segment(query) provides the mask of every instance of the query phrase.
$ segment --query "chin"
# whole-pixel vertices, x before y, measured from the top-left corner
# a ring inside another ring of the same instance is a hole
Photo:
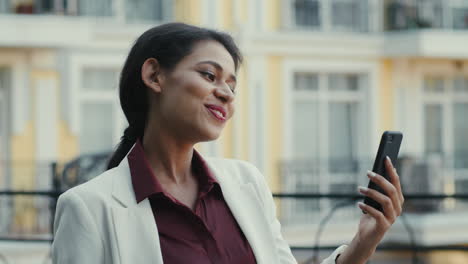
[[[205,133],[203,133],[203,141],[212,141],[216,140],[220,137],[222,129],[210,129],[210,131],[205,131]]]

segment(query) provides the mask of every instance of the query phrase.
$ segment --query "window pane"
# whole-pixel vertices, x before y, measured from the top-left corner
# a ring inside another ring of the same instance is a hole
[[[296,102],[294,106],[294,110],[293,139],[294,155],[298,158],[304,158],[317,159],[319,151],[318,139],[317,135],[319,131],[318,130],[318,111],[316,102]]]
[[[441,77],[426,77],[424,80],[424,91],[430,93],[440,93],[444,92],[444,79]]]
[[[357,103],[329,103],[329,160],[330,172],[352,172],[357,171],[357,163],[354,157],[356,140],[357,138],[357,126],[358,122],[357,111]]]
[[[442,154],[442,127],[443,123],[442,116],[442,109],[441,105],[429,104],[424,106],[425,126],[425,153],[429,154],[433,153]]]
[[[456,180],[455,189],[456,193],[463,194],[464,194],[468,193],[468,179],[458,179],[460,180]]]
[[[112,90],[117,88],[118,82],[118,73],[116,70],[112,69],[85,68],[83,71],[82,81],[84,90],[91,90],[95,91],[104,90]]]
[[[454,146],[455,154],[454,152],[455,164],[455,168],[468,168],[468,123],[467,119],[468,111],[468,103],[456,103],[454,106]]]
[[[6,136],[5,129],[6,131],[5,118],[5,112],[4,107],[5,105],[3,101],[2,94],[2,90],[1,92],[2,87],[0,85],[0,190],[2,190],[5,186],[6,178],[5,180],[6,174],[5,176],[6,166],[6,156],[5,158],[6,150]]]
[[[295,17],[296,25],[301,26],[317,27],[321,25],[320,20],[320,8],[318,0],[294,0]]]
[[[468,93],[468,78],[456,78],[454,81],[454,88],[455,92],[460,93]]]
[[[127,21],[131,22],[146,21],[159,21],[163,20],[163,7],[162,0],[125,0],[126,8],[126,15]]]
[[[112,103],[83,103],[81,106],[81,119],[80,126],[81,130],[80,139],[80,151],[82,154],[89,153],[95,153],[113,150],[113,141],[114,119],[115,121]]]
[[[318,74],[312,73],[295,73],[294,77],[295,87],[293,87],[297,90],[306,90],[317,91],[319,88],[319,79]]]
[[[452,9],[453,23],[453,28],[456,29],[468,29],[468,8],[466,7],[462,8],[454,8]]]
[[[112,16],[112,0],[98,0],[100,1],[92,0],[79,0],[78,3],[78,9],[79,15],[88,16]]]
[[[353,74],[330,74],[328,78],[328,86],[330,91],[358,91],[359,89],[359,75]]]
[[[368,15],[367,10],[367,1],[334,0],[331,6],[332,10],[332,14],[331,18],[333,27],[339,29],[347,29],[355,31],[367,31],[367,21]]]

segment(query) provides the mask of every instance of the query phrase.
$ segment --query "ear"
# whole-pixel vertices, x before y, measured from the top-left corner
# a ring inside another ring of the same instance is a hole
[[[145,60],[141,68],[141,77],[143,82],[146,86],[154,91],[154,92],[159,93],[161,92],[161,82],[163,81],[163,77],[162,70],[158,62],[155,58],[148,58],[150,59]]]

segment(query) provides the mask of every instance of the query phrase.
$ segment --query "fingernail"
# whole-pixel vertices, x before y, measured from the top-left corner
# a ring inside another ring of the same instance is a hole
[[[371,171],[367,171],[367,175],[372,178],[376,176],[376,174],[375,173]]]
[[[358,206],[360,207],[364,207],[366,205],[364,203],[360,202],[358,202]]]
[[[368,188],[361,186],[358,187],[358,188],[360,192],[364,192],[364,193],[368,191]]]
[[[393,167],[393,165],[391,159],[387,156],[386,157],[386,158],[390,163]]]

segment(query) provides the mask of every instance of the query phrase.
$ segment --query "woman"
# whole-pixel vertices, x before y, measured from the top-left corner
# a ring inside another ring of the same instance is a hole
[[[54,229],[53,258],[54,263],[227,263],[297,263],[281,234],[272,197],[263,177],[256,168],[246,162],[224,159],[205,159],[193,149],[196,143],[218,139],[225,124],[233,116],[236,85],[236,72],[241,62],[241,55],[231,37],[223,33],[179,23],[171,23],[152,28],[139,37],[130,52],[122,71],[120,82],[120,102],[129,124],[118,148],[111,158],[108,171],[88,182],[66,192],[59,198]],[[377,175],[369,174],[369,178],[383,188],[388,196],[364,188],[360,191],[383,205],[383,213],[365,205],[359,206],[368,213],[362,216],[357,234],[349,246],[341,246],[322,263],[364,263],[373,253],[378,243],[400,213],[403,200],[398,175],[388,160],[387,168],[392,178],[392,183]]]

